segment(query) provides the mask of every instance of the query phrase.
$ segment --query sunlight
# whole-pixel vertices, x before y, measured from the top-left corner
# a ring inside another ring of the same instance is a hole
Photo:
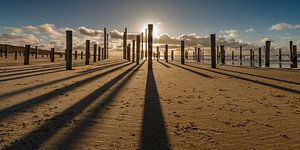
[[[155,38],[159,36],[160,32],[159,27],[158,26],[154,24],[153,29],[153,38]],[[140,32],[144,32],[145,34],[145,28],[146,30],[148,28],[148,24],[146,24],[143,26],[142,27],[140,30]]]

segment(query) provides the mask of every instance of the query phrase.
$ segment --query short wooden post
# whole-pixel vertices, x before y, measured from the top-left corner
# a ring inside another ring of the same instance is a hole
[[[252,53],[253,50],[251,48],[249,53],[250,55],[250,62],[251,68],[253,65],[253,54],[252,56],[253,52]]]
[[[140,53],[140,39],[141,39],[140,35],[137,35],[136,40],[137,47],[136,50],[136,64],[139,65]]]
[[[297,68],[297,46],[295,45],[293,45],[293,49],[292,58],[293,56],[292,61],[292,67],[290,68]]]
[[[5,48],[5,58],[8,58],[8,45],[6,43]]]
[[[197,55],[197,62],[200,62],[200,48],[198,48]]]
[[[211,39],[211,66],[212,68],[216,68],[216,35],[214,34],[212,34],[210,35]]]
[[[152,55],[153,51],[152,48],[153,44],[152,46],[153,42],[152,44],[153,40],[153,24],[148,24],[148,69],[152,69]]]
[[[96,62],[97,58],[96,60],[97,54],[97,44],[94,44],[94,51],[93,58],[93,62]]]
[[[54,53],[54,48],[51,48],[50,57],[50,61],[53,62],[54,62],[54,56],[55,58]]]
[[[15,51],[15,60],[17,60],[18,52],[19,51]]]
[[[66,41],[66,51],[65,56],[66,54],[65,58],[66,56],[66,70],[72,70],[72,32],[71,30],[67,30],[66,33],[66,38],[67,36]]]
[[[3,55],[3,51],[4,50],[0,49],[0,57],[4,56]]]
[[[30,53],[29,55],[30,51],[30,45],[25,45],[24,56],[24,65],[29,65],[29,57]]]
[[[106,28],[104,28],[104,59],[106,59],[107,45],[107,41]]]
[[[157,47],[157,61],[159,61],[159,56],[160,58],[159,53],[159,47]]]
[[[101,58],[103,61],[104,57],[104,48],[102,46],[101,53]]]
[[[75,50],[75,55],[74,60],[77,60],[77,50]]]
[[[123,59],[127,59],[126,58],[127,52],[126,54],[127,48],[127,28],[125,28],[125,32],[123,34]]]
[[[90,60],[90,40],[86,40],[86,51],[85,55],[86,55],[85,61],[85,65],[89,65],[89,60],[90,62],[89,58]]]
[[[282,60],[282,56],[281,49],[279,49],[279,67],[282,68],[282,63],[281,65]]]
[[[217,49],[216,53],[217,51],[217,64],[221,63],[220,62],[220,57],[221,59],[220,53],[219,46],[216,47]]]
[[[131,55],[130,52],[131,54],[130,50],[131,51],[130,47],[131,49],[131,44],[128,44],[127,53],[127,59],[130,63],[131,59]]]
[[[262,61],[261,56],[261,47],[259,47],[259,57],[258,55],[259,59],[258,57],[259,61],[259,66],[260,68],[262,63],[260,62],[262,62],[261,59]]]
[[[107,43],[106,52],[106,59],[108,59],[109,55],[109,34],[107,34],[107,41],[106,45]]]
[[[293,53],[293,41],[289,41],[290,51],[290,60],[292,63]]]
[[[101,47],[99,45],[98,50],[98,61],[102,60],[101,59]]]
[[[64,54],[65,62],[67,59],[67,53],[66,55],[67,51],[65,48],[65,53]],[[48,55],[47,56],[48,58]]]
[[[174,58],[174,50],[172,50],[171,53],[171,59],[173,62]]]
[[[242,52],[242,46],[240,46],[240,66],[242,66],[242,57],[243,59]]]
[[[35,59],[37,59],[38,55],[38,46],[36,46],[35,49]]]
[[[222,45],[220,46],[221,52],[221,64],[225,64],[225,52],[224,45]]]
[[[234,51],[232,51],[232,66],[234,66]]]
[[[165,48],[165,53],[166,57],[165,55],[165,61],[168,62],[168,45],[166,43]]]
[[[185,48],[184,49],[185,45],[184,40],[181,40],[181,64],[184,64],[184,60],[185,54],[184,50]]]
[[[133,40],[132,43],[132,63],[136,62],[135,61],[135,40]]]
[[[83,59],[83,51],[81,51],[81,59]]]
[[[265,67],[270,67],[270,51],[271,41],[266,41],[266,45],[265,60]]]

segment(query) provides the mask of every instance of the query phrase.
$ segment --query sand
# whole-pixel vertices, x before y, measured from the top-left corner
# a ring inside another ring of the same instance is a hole
[[[218,66],[218,69],[210,69],[209,65],[188,62],[185,66],[176,61],[168,63],[153,61],[153,71],[147,70],[147,61],[142,61],[140,66],[118,59],[111,59],[102,61],[85,66],[82,60],[76,60],[74,69],[70,71],[65,71],[63,59],[59,59],[54,63],[50,63],[48,59],[33,60],[29,66],[23,66],[22,61],[6,60],[0,57],[0,149],[198,149],[300,149],[300,70],[288,70],[251,68],[224,66]]]

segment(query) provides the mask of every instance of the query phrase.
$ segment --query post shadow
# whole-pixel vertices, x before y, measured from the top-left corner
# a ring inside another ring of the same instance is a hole
[[[214,78],[212,76],[202,73],[199,72],[185,67],[178,65],[174,63],[169,62],[169,64],[173,65],[180,68],[188,71],[196,74],[201,76],[209,78]],[[185,65],[188,66],[190,65]]]
[[[172,68],[170,66],[160,61],[156,61],[165,67],[168,68]]]
[[[162,109],[160,102],[159,95],[154,75],[152,69],[148,69],[145,93],[145,98],[143,115],[142,126],[142,131],[140,139],[140,149],[163,149],[167,150],[170,149],[170,146],[166,128],[164,119]]]

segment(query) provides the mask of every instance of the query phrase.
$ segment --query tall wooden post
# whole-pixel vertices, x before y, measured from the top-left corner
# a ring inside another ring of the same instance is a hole
[[[83,51],[81,51],[81,59],[83,59]]]
[[[220,62],[220,57],[221,59],[220,53],[219,46],[215,47],[217,48],[217,64],[221,63]]]
[[[98,61],[102,60],[101,59],[101,47],[99,45],[98,50]]]
[[[94,51],[93,58],[93,62],[96,62],[97,52],[97,44],[94,44]]]
[[[232,66],[234,66],[234,51],[232,49]]]
[[[172,50],[171,53],[171,59],[173,62],[174,58],[174,50]]]
[[[185,46],[184,40],[181,40],[181,64],[184,64],[184,54],[185,56],[184,52]]]
[[[210,35],[211,39],[211,66],[212,68],[216,68],[216,35],[214,34],[212,34]]]
[[[282,60],[282,56],[281,49],[279,49],[279,67],[282,68],[282,63],[281,65]]]
[[[166,43],[165,48],[165,53],[166,57],[165,55],[165,61],[168,62],[168,45]]]
[[[107,49],[107,41],[106,28],[104,28],[104,59],[106,59],[106,57],[107,53],[106,55]]]
[[[266,67],[270,67],[270,51],[271,41],[266,41],[266,45],[265,60],[265,65]]]
[[[66,58],[66,70],[71,70],[72,68],[72,31],[68,30],[66,32],[66,38],[67,36],[66,41],[66,54],[65,52]]]
[[[135,40],[133,40],[132,43],[132,63],[136,62],[135,61]]]
[[[35,59],[37,59],[38,53],[38,46],[36,46],[35,49]]]
[[[137,46],[136,55],[136,64],[139,65],[140,53],[140,39],[141,39],[140,35],[137,35],[136,39],[137,43],[136,41]]]
[[[86,54],[85,52],[86,57],[85,61],[85,65],[89,65],[90,53],[90,40],[86,40]]]
[[[260,62],[262,62],[261,59],[261,47],[259,47],[259,57],[258,55],[259,59],[259,66],[260,68],[262,63]]]
[[[132,52],[130,52],[131,44],[128,44],[127,53],[127,59],[130,63],[131,55],[130,53]]]
[[[220,46],[221,52],[221,64],[225,64],[225,52],[224,45],[222,45]]]
[[[148,49],[149,45],[148,47],[149,42],[147,45],[147,42],[149,37],[147,33],[147,27],[145,30],[145,48],[146,46],[145,53],[145,59],[149,58],[148,57]],[[152,69],[152,64],[151,67]],[[151,56],[152,56],[152,55],[151,54]],[[152,60],[151,61],[152,63]],[[149,63],[148,62],[148,64],[149,64]]]
[[[77,50],[75,50],[75,55],[74,58],[75,56],[74,60],[77,60]]]
[[[153,53],[152,49],[153,43],[152,44],[153,40],[153,35],[152,37],[153,33],[153,24],[148,24],[148,69],[152,69],[152,51]],[[147,30],[146,31],[147,33]],[[146,50],[147,52],[147,49]]]
[[[250,66],[253,67],[253,50],[251,48],[249,53],[250,55]]]
[[[243,59],[242,52],[242,46],[240,46],[240,66],[242,66],[242,57]]]
[[[127,52],[126,54],[127,48],[127,28],[125,28],[125,31],[123,35],[123,59],[127,59],[126,58]]]
[[[101,58],[103,61],[104,57],[104,48],[102,46],[101,54]]]
[[[198,48],[197,55],[197,62],[200,62],[200,48]]]
[[[5,48],[5,58],[8,58],[8,45],[6,43]]]
[[[108,59],[109,55],[109,34],[107,34],[107,41],[106,54],[106,59]]]
[[[293,45],[293,49],[292,58],[293,56],[292,61],[292,67],[290,68],[297,68],[297,46],[295,45]]]
[[[15,51],[15,60],[17,60],[18,52],[19,51]]]
[[[293,41],[289,41],[290,51],[290,60],[292,63],[293,51]]]
[[[160,58],[159,53],[159,47],[157,47],[157,61],[159,61],[159,56]]]
[[[54,62],[54,56],[55,58],[54,53],[54,48],[51,48],[50,57],[51,62]]]
[[[24,65],[29,65],[29,57],[30,53],[29,55],[30,51],[30,45],[25,45],[24,56]]]
[[[143,37],[143,32],[141,32],[141,57],[139,58],[143,59],[143,54],[144,52],[143,49],[144,51],[143,47],[143,43],[144,39],[143,41],[144,35]],[[140,54],[139,53],[139,55],[140,55]]]

